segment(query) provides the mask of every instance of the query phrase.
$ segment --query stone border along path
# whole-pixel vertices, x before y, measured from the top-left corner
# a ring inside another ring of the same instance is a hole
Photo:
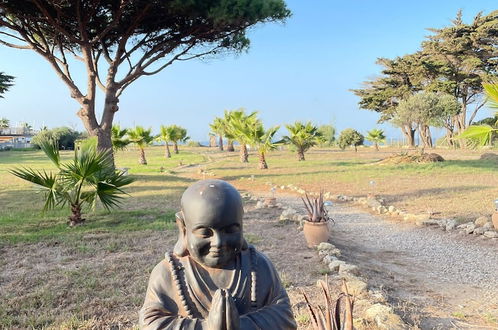
[[[396,312],[411,324],[424,329],[498,329],[498,244],[498,240],[494,238],[477,240],[474,235],[466,235],[465,231],[447,231],[435,230],[411,223],[399,223],[386,221],[374,215],[344,205],[336,204],[329,208],[329,214],[335,221],[330,242],[340,249],[342,259],[358,266],[357,273],[368,279],[368,284],[386,291],[390,302],[396,305]],[[303,210],[302,201],[296,196],[277,194],[278,202],[295,210]],[[301,221],[303,218],[293,216],[294,211],[284,210],[282,217]]]
[[[372,288],[368,289],[368,285],[365,279],[361,277],[360,270],[358,266],[345,262],[341,257],[341,251],[333,244],[323,242],[316,247],[320,260],[330,271],[329,277],[333,281],[340,283],[343,279],[346,280],[348,291],[355,299],[354,306],[354,320],[355,328],[364,329],[371,329],[373,325],[377,329],[387,329],[392,330],[403,329],[407,329],[408,325],[395,313],[394,308],[390,306],[385,295],[380,290]],[[280,203],[269,203],[267,197],[260,197],[246,193],[242,193],[243,197],[249,198],[256,203],[255,208],[258,209],[275,207],[283,210],[278,221],[293,222],[302,230],[302,221],[307,217],[301,212],[305,211],[301,204],[299,211],[288,205],[288,201],[284,200]],[[306,245],[302,247],[306,250]]]

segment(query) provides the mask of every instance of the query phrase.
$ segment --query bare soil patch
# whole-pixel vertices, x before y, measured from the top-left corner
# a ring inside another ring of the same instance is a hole
[[[176,240],[176,231],[149,231],[89,234],[77,241],[52,240],[35,244],[20,244],[4,246],[0,251],[1,268],[0,273],[0,328],[13,329],[36,328],[71,329],[122,329],[137,328],[138,312],[142,304],[150,271],[163,257],[165,251],[171,251]],[[303,288],[313,299],[318,293],[315,283],[325,272],[316,252],[307,248],[302,233],[297,230],[296,224],[284,224],[277,222],[281,209],[254,209],[254,202],[246,203],[245,236],[248,242],[267,255],[273,262],[291,299],[296,317],[300,323],[300,328],[306,329],[309,321],[301,293]]]

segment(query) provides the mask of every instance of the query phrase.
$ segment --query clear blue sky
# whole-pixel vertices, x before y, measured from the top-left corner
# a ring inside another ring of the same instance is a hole
[[[311,120],[317,124],[332,123],[340,130],[351,126],[364,133],[375,126],[385,128],[389,137],[400,137],[399,131],[388,124],[377,126],[378,114],[357,108],[358,99],[348,90],[360,87],[362,82],[378,75],[381,68],[375,64],[376,58],[399,56],[416,51],[424,37],[430,33],[425,28],[447,26],[460,8],[464,10],[464,18],[468,23],[478,11],[489,12],[498,8],[496,0],[428,0],[410,1],[364,0],[337,1],[327,0],[288,0],[287,4],[294,14],[285,24],[268,24],[259,26],[250,31],[251,45],[249,51],[238,56],[231,55],[207,61],[192,61],[177,63],[155,76],[141,78],[126,90],[120,99],[120,109],[114,120],[127,128],[136,124],[153,128],[156,133],[160,124],[178,124],[187,128],[191,137],[196,140],[207,141],[208,124],[216,116],[222,115],[223,110],[243,107],[250,111],[258,110],[266,126],[289,123],[298,120]],[[26,121],[38,128],[44,125],[51,127],[67,125],[83,131],[83,127],[76,113],[79,104],[70,98],[68,90],[56,76],[46,61],[31,52],[0,47],[0,71],[16,76],[15,86],[0,101],[0,117],[7,117],[12,123]],[[489,116],[489,110],[483,109],[480,117]]]

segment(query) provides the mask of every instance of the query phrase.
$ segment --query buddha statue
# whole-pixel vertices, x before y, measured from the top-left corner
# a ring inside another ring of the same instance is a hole
[[[176,221],[179,229],[178,239],[172,253],[166,253],[165,258],[152,270],[144,303],[140,313],[139,321],[141,329],[207,329],[211,330],[262,329],[296,329],[289,299],[274,267],[268,258],[247,243],[243,236],[243,207],[240,195],[232,185],[220,180],[202,180],[191,185],[184,193],[181,199],[181,212],[177,213]]]

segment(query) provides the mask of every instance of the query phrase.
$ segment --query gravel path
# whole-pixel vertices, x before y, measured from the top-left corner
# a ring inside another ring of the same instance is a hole
[[[332,237],[331,242],[341,249],[345,260],[360,267],[363,276],[367,278],[370,285],[384,289],[400,313],[411,323],[419,326],[423,329],[475,328],[471,323],[480,325],[476,328],[488,329],[485,325],[498,329],[498,240],[462,234],[456,231],[448,232],[433,228],[421,227],[403,223],[388,221],[355,208],[336,204],[329,213],[336,222],[332,229]],[[302,202],[297,197],[280,197],[280,202],[302,210]]]

